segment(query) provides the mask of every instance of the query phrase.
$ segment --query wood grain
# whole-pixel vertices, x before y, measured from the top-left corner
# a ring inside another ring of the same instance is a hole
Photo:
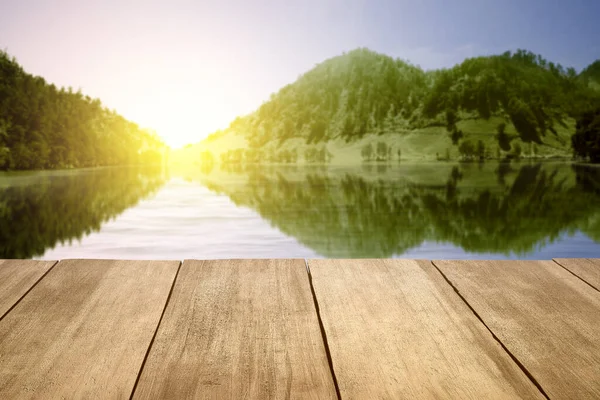
[[[304,260],[236,260],[190,261],[185,260],[175,284],[171,298],[133,398],[230,399],[264,399],[275,398],[318,399],[336,399],[335,389],[327,360],[305,266]]]
[[[433,261],[441,270],[511,353],[517,358],[539,383],[551,399],[585,399],[600,398],[600,293],[551,261]]]
[[[597,290],[600,291],[600,259],[555,259],[553,260],[592,286]]]
[[[142,363],[163,311],[179,265],[178,261],[121,261],[99,260],[66,260],[58,263],[0,323],[0,399],[38,398],[72,399],[115,398],[129,398]]]
[[[0,319],[45,273],[56,263],[56,261],[17,260],[0,260]]]
[[[310,260],[309,265],[316,295],[331,354],[334,369],[342,398],[371,399],[385,398],[390,399],[466,398],[479,399],[543,398],[542,394],[511,359],[430,262],[410,260]]]

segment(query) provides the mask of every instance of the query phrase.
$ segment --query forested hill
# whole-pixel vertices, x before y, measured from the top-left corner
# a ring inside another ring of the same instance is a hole
[[[48,83],[42,78],[29,74],[12,58],[6,53],[0,51],[0,170],[70,168],[159,162],[164,145],[155,134],[144,130],[116,113],[104,107],[99,100]]]
[[[248,161],[256,151],[267,151],[266,158],[277,161],[278,149],[287,149],[291,139],[295,148],[326,146],[329,152],[344,151],[355,144],[382,141],[394,144],[393,154],[400,153],[425,158],[441,157],[445,154],[458,154],[461,142],[481,142],[487,155],[503,155],[510,152],[533,149],[542,154],[570,155],[570,136],[574,131],[574,120],[583,112],[600,104],[600,87],[595,86],[600,62],[596,62],[580,74],[571,68],[565,68],[527,51],[508,52],[500,55],[470,58],[450,69],[427,71],[403,61],[365,49],[359,49],[325,61],[273,95],[252,114],[236,119],[226,130],[217,132],[207,138],[199,147],[210,151],[223,152],[237,148],[245,148]],[[360,160],[361,150],[357,146],[346,154]]]

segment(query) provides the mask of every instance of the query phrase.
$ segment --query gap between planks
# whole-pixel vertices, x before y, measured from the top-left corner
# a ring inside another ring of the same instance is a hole
[[[180,272],[183,261],[180,261],[168,295],[160,317],[149,345],[139,370],[134,384],[129,398],[130,400],[133,399],[136,390],[141,376],[149,355],[151,351],[157,334],[162,321],[166,310],[172,295],[174,287]]]
[[[546,398],[548,397],[544,390],[534,377],[527,369],[508,349],[486,324],[465,298],[433,261],[429,260],[431,263],[457,295],[468,307],[471,311],[518,366]],[[305,263],[307,276],[313,299],[313,303],[320,327],[322,339],[338,399],[342,399],[340,393],[337,380],[333,366],[333,362],[326,333],[324,328],[322,319],[319,308],[319,304],[314,290],[310,268],[307,259],[303,259]],[[158,331],[171,298],[172,293],[179,276],[183,261],[180,262],[159,320],[141,365],[134,385],[132,389],[130,398],[133,398],[140,378],[148,357],[151,351]],[[58,260],[3,314],[0,318],[0,322],[43,280],[62,260]],[[551,260],[556,264],[570,273],[597,291],[599,291],[599,289],[555,260]]]
[[[1,317],[0,315],[0,323],[30,292],[34,287],[36,287],[41,280],[61,261],[59,260],[54,262],[50,268],[38,278],[32,286],[22,294],[16,302],[10,307],[7,310]]]
[[[331,353],[327,337],[322,318],[320,312],[318,302],[314,288],[313,284],[312,277],[307,259],[304,259],[305,264],[307,271],[307,275],[310,287],[314,305],[318,321],[325,350],[326,354],[336,393],[337,399],[341,400],[341,395],[334,367]]]
[[[433,260],[429,260],[434,267],[441,275],[445,281],[454,291],[458,297],[462,300],[481,323],[489,332],[495,341],[497,341],[504,350],[516,364],[537,388],[546,399],[550,399],[546,392],[533,375],[523,364],[506,346],[487,325],[480,316],[452,282],[448,278],[435,263]]]
[[[563,265],[557,260],[553,258],[552,261],[557,264],[564,269],[594,289],[600,292],[600,289],[578,274],[574,272],[570,269]]]

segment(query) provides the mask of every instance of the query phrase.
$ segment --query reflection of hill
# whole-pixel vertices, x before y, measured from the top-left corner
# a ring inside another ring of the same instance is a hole
[[[449,242],[473,252],[515,253],[523,255],[563,234],[582,230],[597,240],[597,230],[589,223],[600,220],[600,194],[581,184],[582,173],[562,164],[507,166],[489,164],[480,170],[475,166],[457,167],[443,171],[443,176],[434,181],[424,172],[399,168],[377,174],[362,170],[347,171],[317,170],[251,170],[244,172],[246,180],[240,180],[240,172],[230,185],[223,178],[213,179],[214,174],[205,175],[200,179],[209,189],[227,194],[236,204],[250,207],[281,230],[326,257],[387,257],[400,254],[427,241]],[[600,177],[600,169],[584,170],[586,182]]]
[[[600,167],[596,166],[594,167],[590,167],[575,165],[573,168],[576,174],[577,186],[582,190],[588,193],[592,193],[596,195],[596,197],[600,198]],[[589,217],[586,225],[581,228],[582,231],[596,242],[600,242],[600,212],[598,212]]]
[[[46,249],[54,247],[57,243],[81,237],[99,229],[103,223],[116,216],[162,186],[165,180],[159,171],[135,168],[108,168],[104,169],[51,173],[43,173],[12,176],[0,176],[0,258],[28,258],[44,254]]]

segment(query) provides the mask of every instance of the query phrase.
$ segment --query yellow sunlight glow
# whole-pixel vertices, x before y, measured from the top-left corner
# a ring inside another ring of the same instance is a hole
[[[236,118],[236,113],[225,99],[223,94],[215,88],[209,92],[204,91],[196,94],[189,88],[165,85],[146,91],[131,99],[133,104],[123,114],[142,127],[155,130],[165,143],[173,148],[178,148],[190,143],[197,143],[216,130],[226,128],[231,120]]]

